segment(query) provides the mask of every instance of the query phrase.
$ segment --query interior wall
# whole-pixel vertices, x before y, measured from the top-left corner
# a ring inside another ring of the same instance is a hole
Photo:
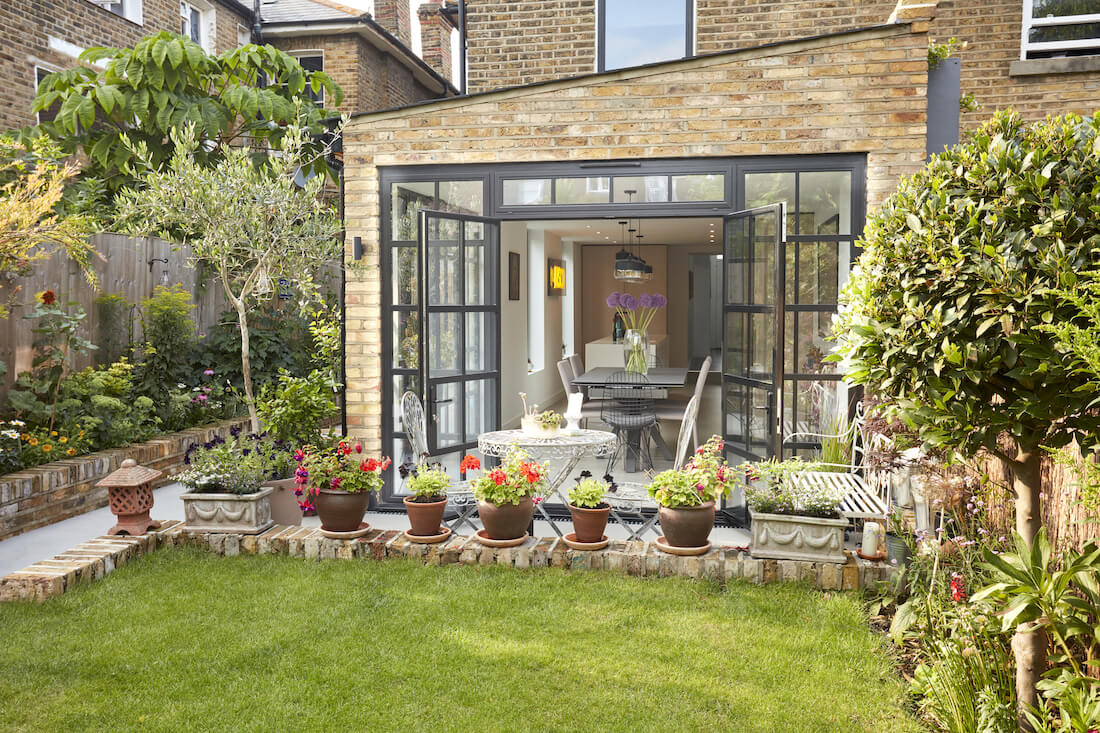
[[[531,283],[528,277],[527,237],[528,233],[526,222],[502,222],[501,229],[501,403],[502,429],[518,427],[523,410],[519,392],[526,392],[528,404],[548,406],[564,399],[564,392],[556,366],[562,347],[562,297],[546,297],[546,282]],[[528,300],[532,297],[545,299],[543,335],[545,352],[545,367],[529,374],[527,367],[528,341],[531,336],[528,321]],[[508,300],[509,271],[509,251],[520,255],[520,301]],[[560,238],[554,235],[533,230],[531,234],[544,237],[544,257],[561,259],[562,245]]]
[[[578,314],[582,321],[581,337],[576,347],[582,355],[585,343],[612,335],[613,312],[606,306],[606,298],[612,292],[628,292],[636,296],[645,293],[660,293],[668,296],[668,247],[664,245],[646,245],[641,248],[641,257],[654,268],[654,278],[643,284],[626,283],[614,278],[615,253],[621,248],[617,245],[585,245],[581,248],[581,300]],[[668,334],[667,309],[662,309],[655,317],[649,329],[650,334]]]

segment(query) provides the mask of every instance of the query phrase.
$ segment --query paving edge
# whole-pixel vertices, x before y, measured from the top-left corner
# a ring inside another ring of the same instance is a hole
[[[490,549],[469,536],[456,535],[434,546],[413,543],[398,530],[373,530],[360,539],[344,540],[325,538],[318,529],[277,525],[258,535],[188,532],[181,521],[166,521],[160,529],[139,537],[103,536],[88,540],[48,560],[44,560],[0,578],[0,602],[18,600],[42,601],[61,595],[80,584],[100,579],[131,560],[166,546],[198,546],[225,557],[241,554],[276,555],[308,559],[379,560],[396,557],[416,558],[429,565],[500,565],[518,568],[553,567],[575,570],[604,570],[636,576],[701,578],[721,582],[737,579],[758,583],[803,582],[825,591],[870,588],[878,581],[888,579],[895,568],[885,563],[867,561],[846,552],[847,560],[844,564],[753,558],[748,552],[734,547],[717,545],[704,555],[691,557],[672,556],[659,550],[653,542],[613,540],[601,551],[573,551],[556,537],[530,538],[520,547]]]

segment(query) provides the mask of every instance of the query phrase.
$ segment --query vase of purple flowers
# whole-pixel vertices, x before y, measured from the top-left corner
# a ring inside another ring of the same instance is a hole
[[[607,306],[615,311],[627,328],[624,340],[624,362],[626,371],[644,374],[648,373],[648,330],[657,311],[667,306],[667,298],[661,294],[643,294],[637,297],[628,293],[613,292],[606,299]]]

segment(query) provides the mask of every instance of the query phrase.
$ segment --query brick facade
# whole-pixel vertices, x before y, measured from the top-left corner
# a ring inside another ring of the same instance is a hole
[[[425,62],[450,82],[453,76],[451,37],[452,25],[442,13],[440,4],[434,1],[421,4],[418,9],[418,18],[420,26],[422,51],[421,56]]]
[[[408,0],[375,0],[374,18],[384,29],[397,38],[407,47],[412,48],[411,18]]]
[[[0,84],[4,89],[4,104],[0,106],[0,129],[5,130],[36,123],[31,108],[36,89],[35,66],[54,71],[70,68],[76,63],[75,57],[51,48],[51,38],[82,49],[95,46],[129,47],[147,35],[163,30],[179,31],[179,4],[177,0],[143,0],[141,26],[85,0],[8,0],[0,4]],[[214,3],[216,25],[215,48],[219,52],[237,47],[237,25],[251,25],[251,18],[239,14],[225,5]]]
[[[867,153],[867,204],[874,207],[894,189],[900,176],[917,170],[924,164],[927,22],[918,22],[672,63],[433,103],[415,108],[355,117],[345,132],[345,191],[347,242],[361,236],[371,268],[349,272],[346,292],[347,338],[347,409],[350,429],[375,451],[381,450],[381,373],[379,234],[379,167],[400,165],[593,160],[836,153]]]

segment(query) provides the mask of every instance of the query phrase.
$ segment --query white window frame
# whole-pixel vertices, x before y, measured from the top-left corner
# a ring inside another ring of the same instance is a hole
[[[46,72],[47,74],[59,72],[59,69],[39,64],[34,64],[34,81],[35,97],[38,93],[38,87],[40,83],[39,76],[39,71]],[[36,115],[36,123],[41,125],[41,111],[35,113]]]
[[[286,53],[297,60],[301,63],[301,58],[320,56],[322,67],[321,71],[325,73],[326,63],[324,49],[296,49],[286,51]],[[325,90],[323,86],[319,93],[321,98],[316,102],[320,107],[325,107]],[[307,84],[307,91],[312,91]]]
[[[1068,25],[1077,25],[1085,23],[1100,23],[1100,13],[1076,15],[1072,16],[1050,16],[1037,18],[1033,16],[1033,0],[1023,0],[1023,15],[1021,41],[1021,59],[1026,60],[1030,58],[1029,54],[1037,52],[1063,51],[1081,49],[1095,49],[1097,54],[1100,54],[1100,38],[1062,41],[1040,42],[1030,42],[1030,31],[1034,28],[1063,26]]]
[[[183,18],[182,8],[185,4],[199,14],[199,31],[200,37],[197,42],[207,53],[212,54],[216,53],[216,11],[213,5],[205,0],[179,0],[180,14],[176,17]]]
[[[242,47],[251,43],[251,30],[238,22],[237,27],[237,39],[238,47]]]
[[[89,2],[98,6],[107,11],[120,16],[138,25],[143,25],[143,13],[142,0],[89,0]],[[108,6],[120,1],[123,7],[123,11],[121,14],[116,12]]]

